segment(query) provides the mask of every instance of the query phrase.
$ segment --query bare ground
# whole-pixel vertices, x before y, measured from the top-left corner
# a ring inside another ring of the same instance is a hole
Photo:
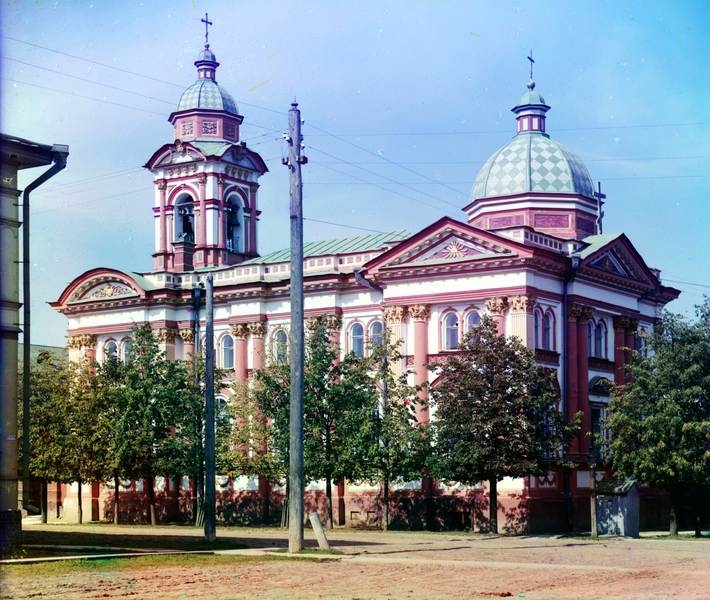
[[[480,536],[335,531],[328,534],[332,546],[349,554],[341,559],[321,563],[274,561],[252,564],[164,567],[149,571],[136,569],[116,572],[89,571],[38,578],[5,576],[3,596],[16,599],[135,598],[150,600],[192,598],[231,599],[417,599],[487,599],[504,597],[549,600],[613,598],[634,600],[665,599],[710,600],[710,538],[692,541],[604,538],[600,540],[522,536],[485,538]],[[219,534],[258,548],[286,547],[286,532],[257,530],[246,531],[220,531]],[[312,532],[307,532],[308,545],[313,545]]]

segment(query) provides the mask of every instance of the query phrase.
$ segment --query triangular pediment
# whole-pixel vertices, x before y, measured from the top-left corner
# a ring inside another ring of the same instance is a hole
[[[638,281],[651,286],[656,286],[657,278],[638,253],[626,236],[621,234],[601,235],[585,238],[585,242],[591,245],[582,251],[583,266],[588,269],[627,279]]]
[[[450,218],[445,217],[387,251],[368,264],[368,270],[393,268],[406,265],[419,266],[456,263],[498,256],[516,256],[523,248],[514,242]]]

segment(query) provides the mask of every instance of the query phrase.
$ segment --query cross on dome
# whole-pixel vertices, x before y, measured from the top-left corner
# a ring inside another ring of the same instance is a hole
[[[201,19],[201,22],[205,23],[206,32],[205,37],[205,47],[209,49],[208,36],[208,26],[213,24],[212,23],[208,17],[208,13],[205,14],[205,19]]]
[[[530,50],[530,55],[527,57],[530,62],[530,79],[527,85],[527,86],[530,91],[534,90],[535,84],[533,80],[533,65],[535,61],[533,60],[532,55],[532,47]]]

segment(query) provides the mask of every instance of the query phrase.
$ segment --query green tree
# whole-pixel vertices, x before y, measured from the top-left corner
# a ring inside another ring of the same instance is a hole
[[[598,442],[606,446],[611,464],[618,476],[632,478],[657,486],[669,492],[671,497],[670,533],[677,536],[684,495],[688,491],[697,498],[701,488],[710,484],[710,303],[706,297],[705,303],[698,307],[698,318],[694,323],[672,313],[664,312],[661,323],[651,335],[642,338],[643,351],[634,351],[627,372],[627,384],[613,388],[603,425],[605,436],[598,438]],[[700,536],[700,514],[696,512],[695,519],[696,535]]]
[[[186,361],[170,360],[159,349],[150,325],[133,326],[133,343],[130,360],[122,364],[119,373],[119,380],[123,390],[125,407],[118,419],[114,449],[116,470],[131,479],[144,478],[148,493],[150,521],[153,526],[157,523],[154,484],[155,477],[159,475],[174,477],[192,470],[197,459],[196,447],[202,442],[196,440],[196,424],[200,422],[202,406],[195,389],[194,372]]]
[[[306,482],[326,480],[327,526],[332,529],[332,484],[343,479],[360,479],[364,476],[363,449],[366,445],[363,435],[367,433],[372,417],[370,400],[374,394],[375,383],[368,373],[368,362],[350,353],[339,359],[340,347],[331,342],[327,328],[322,323],[306,337],[304,379],[304,478]],[[249,450],[256,455],[249,458],[249,468],[269,477],[287,476],[289,459],[290,373],[288,356],[281,355],[279,360],[274,356],[266,367],[255,372],[251,387],[241,387],[242,400],[235,400],[237,407],[235,429],[239,431],[234,438],[234,465],[238,453]],[[269,426],[267,446],[256,447],[254,441],[247,442],[248,432],[264,431],[258,426],[262,419],[268,419]]]
[[[566,424],[563,415],[557,408],[559,401],[550,376],[535,361],[535,355],[516,338],[497,335],[496,324],[490,316],[484,316],[480,324],[467,334],[459,346],[459,353],[448,356],[445,363],[428,365],[440,376],[439,383],[430,390],[431,402],[436,406],[434,472],[441,478],[469,484],[487,480],[490,486],[490,530],[497,533],[497,483],[506,476],[518,477],[546,474],[550,467],[561,460],[562,450],[567,447],[579,424],[579,415]]]
[[[59,357],[43,350],[39,355],[37,364],[23,367],[30,368],[30,451],[29,467],[31,476],[41,480],[41,499],[42,521],[46,523],[47,513],[47,482],[69,483],[75,478],[77,457],[73,449],[74,436],[70,432],[71,409],[72,405],[70,401],[75,369],[64,354]],[[19,468],[21,474],[23,462],[23,429],[19,428]],[[19,403],[18,422],[22,422],[22,403]]]
[[[429,455],[430,445],[428,422],[417,423],[417,408],[423,409],[427,406],[416,396],[420,388],[407,384],[412,371],[405,371],[398,375],[394,372],[394,365],[401,363],[403,358],[400,351],[401,341],[393,341],[390,330],[384,330],[381,340],[371,339],[368,367],[376,385],[368,397],[370,418],[361,437],[363,441],[361,461],[365,480],[381,484],[383,492],[383,504],[382,529],[387,531],[389,523],[389,498],[390,484],[394,481],[409,481],[421,478]]]

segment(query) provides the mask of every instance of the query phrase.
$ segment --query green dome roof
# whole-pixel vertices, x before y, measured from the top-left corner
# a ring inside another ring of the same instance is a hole
[[[516,105],[516,107],[539,104],[540,105],[546,105],[545,99],[537,92],[532,91],[528,91],[521,96]]]
[[[512,195],[534,192],[547,193],[577,194],[593,198],[593,183],[585,166],[575,154],[563,145],[540,133],[528,133],[518,135],[491,156],[477,175],[471,194],[471,201],[481,198]],[[531,94],[540,95],[534,92],[527,92],[523,98]]]
[[[229,92],[222,88],[213,81],[208,79],[203,79],[196,82],[184,92],[179,102],[176,110],[181,111],[191,109],[199,109],[222,110],[236,115],[238,112],[236,104]]]

